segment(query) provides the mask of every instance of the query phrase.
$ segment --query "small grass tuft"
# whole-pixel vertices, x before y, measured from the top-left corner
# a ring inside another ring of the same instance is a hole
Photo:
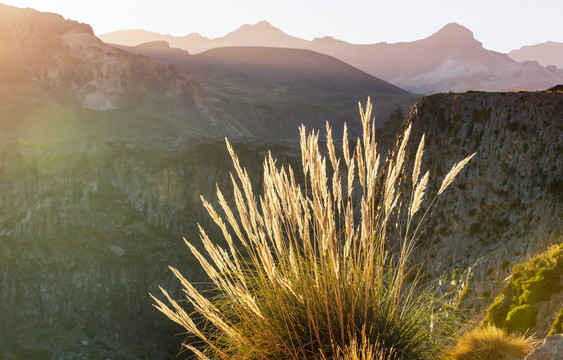
[[[523,337],[509,334],[505,331],[494,326],[490,325],[483,328],[476,328],[468,332],[461,337],[455,347],[450,352],[451,360],[513,360],[523,358],[532,350],[533,344],[528,340]]]

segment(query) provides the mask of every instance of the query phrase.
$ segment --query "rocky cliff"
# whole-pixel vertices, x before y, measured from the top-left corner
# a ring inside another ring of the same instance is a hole
[[[425,271],[431,278],[442,277],[445,289],[456,288],[461,292],[467,287],[464,298],[469,301],[465,305],[480,310],[489,305],[502,287],[513,266],[546,249],[548,245],[561,241],[563,204],[563,93],[498,93],[469,92],[462,94],[439,94],[426,97],[414,106],[407,120],[413,124],[414,138],[427,134],[424,164],[436,180],[434,192],[445,173],[455,162],[476,151],[476,156],[460,174],[443,198],[439,199],[431,211],[418,252],[418,260],[425,260]]]

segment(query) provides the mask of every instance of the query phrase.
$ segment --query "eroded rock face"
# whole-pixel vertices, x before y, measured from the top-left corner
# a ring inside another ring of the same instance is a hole
[[[543,340],[541,344],[532,351],[529,355],[525,357],[525,360],[563,360],[563,335],[559,334],[560,335],[553,335],[549,336]]]
[[[422,133],[426,134],[425,158],[423,164],[430,172],[433,183],[429,195],[435,194],[443,177],[454,163],[475,152],[475,156],[450,187],[435,204],[430,214],[418,253],[418,259],[425,261],[425,272],[433,278],[449,274],[444,289],[469,287],[466,299],[476,299],[464,305],[480,310],[489,305],[500,290],[513,265],[520,263],[560,240],[563,208],[563,95],[552,93],[497,93],[469,92],[462,94],[437,94],[425,98],[414,106],[408,119],[413,125],[414,134],[411,139],[420,139]],[[414,140],[411,149],[412,159],[417,145]],[[464,274],[451,281],[453,272]]]

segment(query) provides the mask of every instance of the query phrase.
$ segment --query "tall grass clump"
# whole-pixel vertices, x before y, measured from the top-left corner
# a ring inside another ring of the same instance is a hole
[[[270,154],[264,161],[264,194],[256,197],[249,178],[227,140],[236,175],[232,177],[235,207],[231,209],[219,188],[217,194],[222,215],[203,198],[203,204],[225,237],[225,249],[214,243],[200,226],[200,236],[207,255],[202,254],[192,243],[185,241],[212,281],[214,290],[206,298],[178,270],[171,268],[183,285],[185,294],[195,311],[190,315],[161,288],[170,305],[154,298],[158,309],[187,330],[188,336],[184,344],[199,359],[317,359],[363,360],[438,359],[441,352],[441,324],[450,317],[439,310],[428,289],[423,286],[419,276],[409,263],[423,216],[419,213],[430,177],[428,172],[421,176],[424,136],[419,144],[412,172],[412,184],[400,185],[405,174],[405,151],[411,130],[410,125],[399,139],[394,151],[380,168],[380,156],[377,152],[369,99],[365,109],[360,106],[363,135],[351,149],[344,126],[342,157],[338,159],[329,125],[326,134],[327,157],[319,149],[319,132],[307,134],[303,126],[300,130],[304,184],[297,183],[292,168],[279,167]],[[436,193],[441,194],[472,156],[453,166]],[[411,198],[404,198],[400,190],[406,187]]]
[[[511,360],[520,359],[527,355],[533,348],[533,343],[521,336],[510,334],[503,330],[491,325],[488,325],[482,328],[476,328],[470,331],[460,338],[457,344],[452,350],[450,355],[452,360]]]

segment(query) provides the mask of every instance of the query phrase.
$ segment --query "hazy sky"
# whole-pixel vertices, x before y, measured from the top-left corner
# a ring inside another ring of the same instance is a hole
[[[366,43],[411,41],[427,37],[449,22],[457,22],[469,28],[487,49],[505,52],[527,45],[553,40],[563,43],[563,0],[373,0],[369,1],[359,0],[233,0],[229,1],[213,0],[137,0],[133,1],[111,0],[82,1],[77,0],[0,0],[0,3],[59,13],[65,17],[92,25],[96,34],[125,29],[142,29],[179,36],[197,32],[209,38],[219,37],[247,23],[253,24],[264,19],[288,34],[309,40],[317,37],[330,36],[353,43]]]

